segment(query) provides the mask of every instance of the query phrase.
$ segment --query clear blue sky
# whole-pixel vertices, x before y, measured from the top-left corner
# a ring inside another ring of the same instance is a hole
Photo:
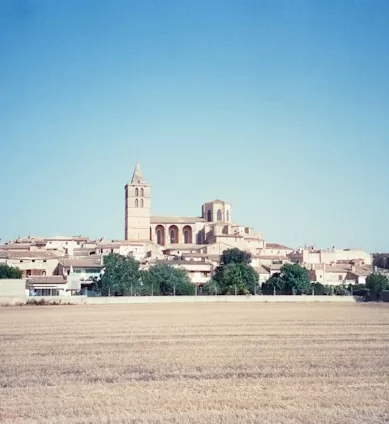
[[[123,238],[124,229],[124,185],[131,177],[136,160],[140,162],[145,178],[153,187],[152,210],[155,215],[199,215],[202,202],[218,197],[233,203],[233,220],[263,232],[266,240],[294,246],[310,242],[322,247],[361,247],[372,251],[389,249],[389,0],[375,0],[219,0],[134,1],[104,0],[0,0],[0,188],[1,192],[0,237],[3,241],[19,235],[85,234],[92,237]]]

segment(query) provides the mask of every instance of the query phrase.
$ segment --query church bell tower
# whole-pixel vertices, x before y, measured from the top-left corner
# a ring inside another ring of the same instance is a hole
[[[145,182],[140,169],[139,163],[137,163],[135,167],[131,181],[125,187],[125,240],[138,241],[150,241],[150,227],[151,205],[151,186]]]

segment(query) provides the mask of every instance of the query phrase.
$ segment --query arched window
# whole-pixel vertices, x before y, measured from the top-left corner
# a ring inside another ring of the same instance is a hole
[[[144,206],[144,201],[143,197],[140,201],[140,207],[143,208]]]
[[[178,243],[178,227],[174,225],[169,228],[169,232],[170,244],[174,244]]]
[[[184,243],[187,244],[191,244],[192,242],[192,228],[189,226],[185,226],[183,229]]]
[[[229,222],[230,220],[230,214],[229,210],[227,210],[226,215],[226,221]]]
[[[144,195],[144,190],[145,189],[141,188],[140,193],[141,197],[145,196]]]
[[[135,207],[138,207],[139,205],[139,203],[138,199],[135,199]]]
[[[217,215],[217,221],[222,221],[222,211],[219,209],[218,208]]]
[[[138,197],[139,195],[139,190],[137,187],[135,190],[135,196]]]
[[[165,245],[165,230],[163,226],[162,225],[158,225],[155,230],[156,238],[158,246],[159,245]]]
[[[208,210],[207,213],[207,221],[210,222],[212,221],[212,214],[211,210]]]

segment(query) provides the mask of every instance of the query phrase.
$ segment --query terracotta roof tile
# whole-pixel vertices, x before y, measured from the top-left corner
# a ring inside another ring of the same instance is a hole
[[[66,284],[67,280],[62,276],[35,276],[27,279],[28,283],[39,284],[62,284],[60,283]]]
[[[58,256],[57,256],[51,252],[47,251],[11,251],[13,250],[6,252],[8,260],[9,259],[40,259],[44,260],[51,259],[58,259]]]
[[[101,264],[100,257],[96,258],[82,258],[77,259],[73,258],[67,258],[61,259],[59,263],[64,267],[68,267],[72,266],[74,267],[89,268],[87,267],[96,268],[104,266]]]
[[[287,246],[275,243],[266,243],[266,249],[271,249],[286,250],[290,250],[292,251],[294,249],[287,247]]]

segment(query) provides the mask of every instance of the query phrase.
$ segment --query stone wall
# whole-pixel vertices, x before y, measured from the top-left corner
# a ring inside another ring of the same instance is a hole
[[[317,302],[342,303],[342,302],[351,303],[355,303],[356,301],[354,297],[350,296],[153,296],[136,296],[132,297],[91,297],[86,299],[86,304],[90,305],[113,304],[148,304],[191,303],[272,303],[281,302],[295,303],[308,302],[312,303]]]

